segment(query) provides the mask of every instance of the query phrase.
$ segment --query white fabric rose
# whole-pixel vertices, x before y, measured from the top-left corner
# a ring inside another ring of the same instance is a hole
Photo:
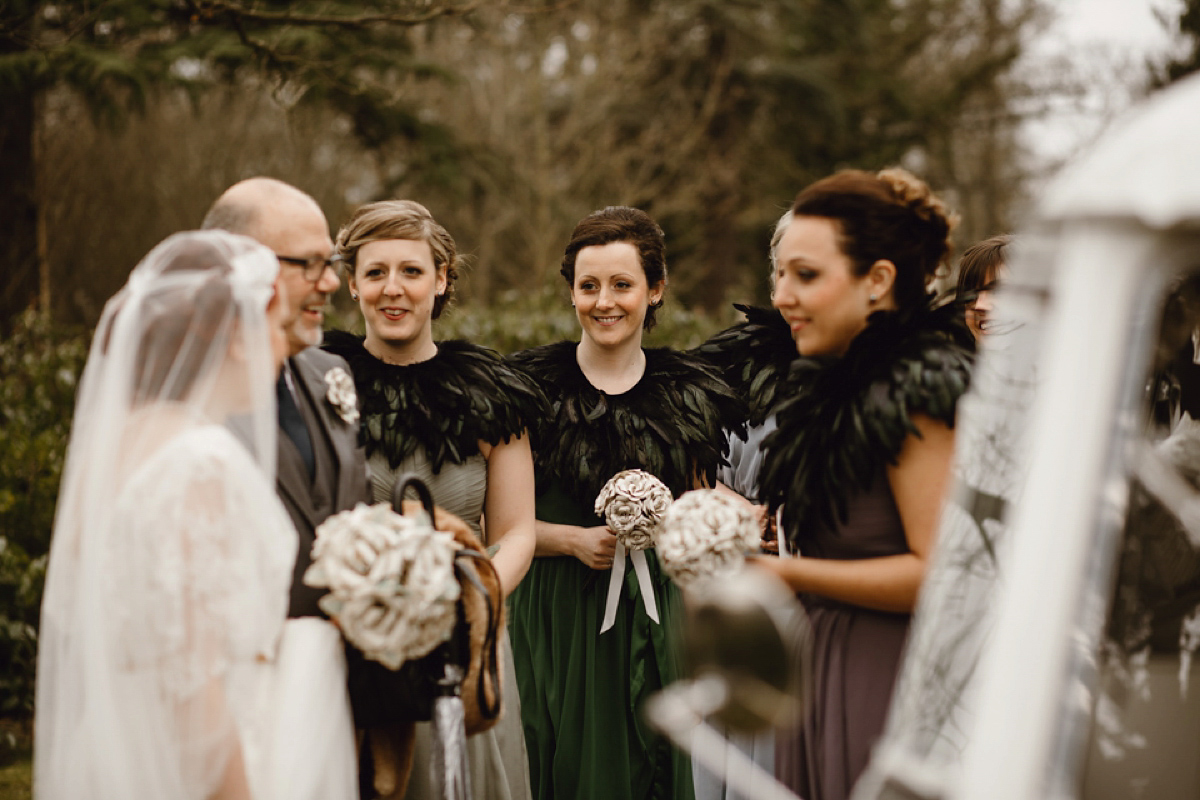
[[[656,545],[658,556],[663,568],[677,584],[686,589],[708,579],[724,577],[737,572],[744,563],[746,553],[755,551],[759,545],[761,533],[754,515],[748,506],[716,490],[702,489],[686,492],[668,508],[658,533]]]
[[[616,534],[618,541],[631,551],[647,549],[654,546],[655,535],[666,511],[672,503],[672,495],[667,486],[650,473],[637,469],[623,471],[610,478],[595,500],[595,512],[604,518],[608,527]]]
[[[345,638],[370,658],[396,670],[406,661],[424,656],[450,637],[457,619],[456,604],[461,590],[452,565],[458,546],[452,534],[435,530],[426,515],[411,517],[398,515],[386,502],[370,506],[360,503],[353,509],[331,516],[317,528],[311,564],[304,576],[305,585],[331,590],[318,601],[321,608],[339,623]]]
[[[617,534],[629,534],[635,531],[639,526],[644,524],[642,507],[639,503],[629,498],[621,496],[613,496],[603,510],[604,515],[609,527]]]
[[[335,367],[326,372],[324,379],[327,386],[327,399],[343,420],[349,424],[354,424],[358,422],[360,416],[358,411],[356,389],[352,378],[342,367]]]
[[[673,499],[669,491],[653,493],[642,501],[643,512],[647,517],[661,521],[669,507],[672,505]]]

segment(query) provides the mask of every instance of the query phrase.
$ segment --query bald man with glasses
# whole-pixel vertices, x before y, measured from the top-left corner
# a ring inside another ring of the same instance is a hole
[[[364,453],[358,445],[357,409],[346,406],[342,396],[332,390],[329,382],[351,377],[345,360],[318,349],[323,337],[324,308],[340,284],[328,226],[324,213],[313,198],[293,186],[271,178],[255,177],[235,184],[220,196],[204,218],[203,229],[217,228],[252,237],[273,250],[281,264],[278,285],[286,292],[293,317],[286,327],[290,354],[277,384],[280,429],[276,487],[299,533],[299,546],[289,604],[289,617],[325,616],[316,603],[324,591],[303,585],[302,577],[310,562],[315,530],[327,517],[370,499]]]

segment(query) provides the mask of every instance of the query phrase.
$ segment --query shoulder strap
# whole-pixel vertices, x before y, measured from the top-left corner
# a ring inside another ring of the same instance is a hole
[[[398,514],[403,514],[402,503],[405,495],[410,488],[415,491],[424,509],[432,522],[434,518],[434,504],[431,492],[423,480],[414,473],[408,472],[398,476],[394,484],[391,499],[393,510]]]

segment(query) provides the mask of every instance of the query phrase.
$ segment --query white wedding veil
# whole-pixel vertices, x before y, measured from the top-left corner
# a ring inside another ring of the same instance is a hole
[[[150,251],[103,310],[80,385],[53,532],[41,619],[35,716],[35,791],[37,798],[169,799],[218,796],[239,781],[253,783],[255,682],[274,647],[284,620],[297,540],[273,491],[276,444],[275,384],[286,299],[272,299],[279,262],[269,250],[246,237],[215,231],[174,234]]]

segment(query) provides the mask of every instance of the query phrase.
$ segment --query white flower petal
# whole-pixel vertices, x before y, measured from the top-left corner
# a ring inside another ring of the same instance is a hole
[[[625,470],[610,478],[596,498],[595,513],[604,517],[607,525],[628,550],[639,550],[653,547],[657,530],[665,512],[672,502],[670,490],[658,478],[642,470]]]
[[[702,581],[729,574],[741,568],[746,552],[751,552],[757,547],[760,535],[754,516],[744,505],[718,491],[705,489],[687,492],[671,505],[664,516],[663,523],[657,535],[657,550],[665,571],[682,587],[693,586]]]
[[[406,661],[426,655],[449,637],[457,620],[456,603],[461,590],[454,574],[453,562],[458,546],[451,534],[434,530],[427,522],[398,515],[387,504],[363,505],[331,517],[319,527],[313,553],[314,563],[308,572],[332,591],[319,601],[323,610],[338,621],[346,638],[368,656],[394,669]]]

